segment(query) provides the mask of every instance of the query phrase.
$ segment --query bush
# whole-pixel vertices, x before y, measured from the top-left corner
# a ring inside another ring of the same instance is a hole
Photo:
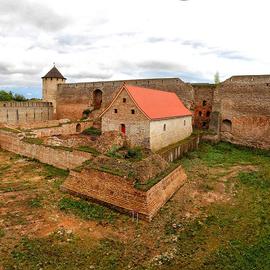
[[[92,127],[85,129],[82,133],[87,135],[100,136],[101,134],[101,130],[93,127]]]
[[[136,148],[132,148],[128,149],[127,154],[126,153],[125,158],[129,159],[140,160],[142,159],[142,152],[141,148],[137,147]]]

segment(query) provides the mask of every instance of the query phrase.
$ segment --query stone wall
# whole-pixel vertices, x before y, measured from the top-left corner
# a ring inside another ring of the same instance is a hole
[[[0,123],[10,123],[15,124],[28,122],[43,121],[53,119],[53,107],[52,103],[48,102],[6,102],[2,101],[1,103],[0,101]]]
[[[116,131],[121,131],[121,125],[125,125],[125,133],[127,137],[130,142],[131,146],[140,145],[150,149],[150,122],[146,117],[137,107],[126,91],[127,90],[123,90],[111,108],[107,111],[106,111],[102,117],[102,132],[111,131],[118,130]],[[132,114],[132,110],[134,110],[134,114]],[[125,99],[125,102],[122,100]]]
[[[201,136],[199,135],[192,135],[191,137],[186,140],[183,141],[165,148],[157,152],[160,155],[167,161],[169,162],[173,162],[175,160],[179,159],[185,155],[187,153],[194,150],[198,149],[198,146],[201,140]]]
[[[14,153],[31,158],[36,159],[43,163],[49,164],[59,168],[66,169],[71,169],[80,166],[85,161],[91,158],[92,156],[91,154],[75,150],[71,151],[67,151],[60,149],[55,149],[50,147],[46,147],[46,146],[27,143],[23,141],[15,134],[1,130],[0,131],[0,146],[1,148]]]
[[[64,183],[62,187],[63,190],[75,195],[93,200],[110,205],[122,211],[130,213],[138,213],[140,218],[151,220],[157,212],[185,182],[187,177],[181,166],[180,166],[147,191],[142,191],[134,188],[132,183],[127,180],[117,176],[91,169],[85,169],[81,172],[71,171],[69,178]]]
[[[80,133],[85,129],[91,127],[92,127],[93,123],[92,121],[86,121],[84,122],[76,122],[60,124],[60,125],[55,127],[41,128],[32,130],[32,133],[36,135],[36,137],[47,137],[59,135],[79,134]]]
[[[270,148],[269,138],[270,130],[270,76],[237,76],[229,79],[217,87],[214,96],[213,112],[215,117],[211,121],[211,129],[216,132],[220,132],[221,139],[226,141],[251,147],[258,147],[266,149]]]
[[[96,116],[108,106],[117,92],[125,81],[128,84],[168,91],[175,92],[188,108],[190,109],[193,103],[194,94],[193,93],[193,89],[191,85],[184,82],[177,78],[169,78],[161,79],[130,80],[97,82],[62,84],[58,85],[56,100],[57,102],[57,113],[58,119],[62,118],[66,118],[74,120],[81,118],[84,110],[90,108],[94,108],[94,101],[93,99],[95,90],[102,90],[102,101],[100,110],[94,115]]]
[[[195,128],[200,129],[208,129],[209,127],[210,120],[212,109],[213,99],[216,86],[217,85],[209,84],[192,84],[192,85],[194,89],[194,112],[193,123]]]
[[[181,117],[161,120],[153,121],[150,122],[150,149],[153,151],[158,151],[158,150],[167,146],[178,142],[190,136],[192,132],[192,118],[191,116],[187,116],[185,117]]]

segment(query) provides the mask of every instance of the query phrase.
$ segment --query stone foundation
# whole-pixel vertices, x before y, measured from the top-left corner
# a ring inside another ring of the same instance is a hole
[[[81,172],[71,171],[69,177],[61,187],[63,190],[77,196],[103,203],[124,212],[134,215],[138,214],[140,218],[150,221],[158,211],[186,181],[187,177],[182,167],[180,166],[147,191],[137,190],[134,186],[132,182],[118,176],[87,168]]]

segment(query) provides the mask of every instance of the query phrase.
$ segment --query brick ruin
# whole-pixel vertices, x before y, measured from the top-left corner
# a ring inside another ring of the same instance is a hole
[[[228,141],[232,143],[258,148],[269,149],[270,145],[270,75],[253,75],[248,76],[234,76],[223,82],[217,85],[211,84],[194,84],[186,83],[177,78],[150,79],[134,80],[112,81],[81,83],[59,84],[57,89],[56,100],[57,107],[56,108],[58,118],[65,118],[76,119],[80,118],[85,110],[91,110],[90,117],[96,117],[107,107],[115,95],[120,86],[125,82],[131,85],[135,85],[167,91],[175,92],[184,103],[193,113],[193,126],[198,129],[209,130],[217,135],[220,140]]]

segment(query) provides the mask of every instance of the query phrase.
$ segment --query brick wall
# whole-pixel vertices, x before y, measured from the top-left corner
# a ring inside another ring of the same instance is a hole
[[[180,158],[190,151],[192,151],[198,149],[198,146],[201,140],[201,136],[197,135],[192,135],[192,136],[183,142],[181,142],[178,144],[173,145],[170,147],[168,147],[163,150],[158,151],[158,154],[162,156],[166,161],[171,162]]]
[[[16,134],[0,130],[0,146],[1,148],[20,155],[39,160],[40,162],[52,165],[59,168],[66,169],[71,169],[79,166],[85,161],[91,158],[91,154],[75,150],[71,152],[60,149],[56,149],[40,145],[31,144],[21,141]]]
[[[28,122],[43,121],[53,119],[53,108],[52,103],[48,102],[0,102],[0,122],[3,123],[10,123],[15,124]]]
[[[91,121],[87,121],[83,122],[77,122],[67,123],[59,124],[61,125],[55,127],[51,127],[35,129],[32,130],[32,133],[36,134],[37,137],[46,137],[59,135],[63,135],[76,134],[80,133],[85,129],[90,127],[93,126],[93,122]]]
[[[270,124],[270,76],[236,76],[224,82],[217,87],[214,95],[213,112],[214,115],[211,127],[214,131],[221,132],[221,139],[227,141],[238,144],[254,147],[258,147],[266,149],[270,148],[269,142]]]
[[[100,112],[104,110],[108,106],[115,95],[124,82],[128,83],[128,84],[151,88],[167,91],[175,92],[188,108],[192,107],[193,98],[194,98],[192,86],[184,82],[177,78],[162,78],[160,79],[130,80],[97,82],[81,83],[62,84],[58,85],[56,100],[57,104],[57,113],[58,119],[62,118],[66,118],[74,120],[81,118],[84,110],[90,107],[93,107],[93,95],[94,91],[98,89],[102,91],[102,102]]]
[[[104,203],[112,206],[120,210],[130,213],[138,213],[140,217],[150,221],[157,212],[186,181],[186,175],[181,166],[175,169],[175,170],[146,192],[134,188],[132,183],[127,180],[117,176],[91,169],[85,169],[81,172],[71,171],[69,178],[65,182],[62,187],[62,189],[71,193],[72,194]]]

